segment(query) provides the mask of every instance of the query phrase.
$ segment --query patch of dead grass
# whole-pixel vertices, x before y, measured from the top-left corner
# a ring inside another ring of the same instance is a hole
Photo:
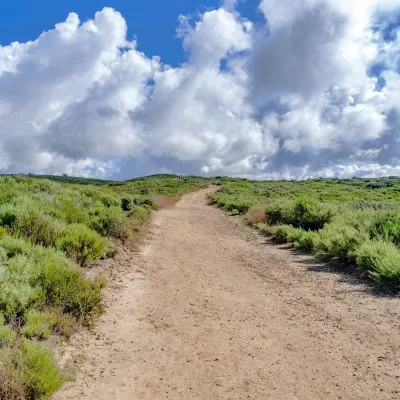
[[[26,400],[25,390],[25,386],[21,380],[6,373],[5,366],[0,363],[0,400]]]
[[[266,210],[262,208],[254,208],[250,209],[246,216],[246,218],[247,222],[251,224],[264,223],[266,222]]]
[[[172,197],[168,196],[156,196],[153,200],[154,204],[157,209],[162,209],[170,207],[176,204],[177,200]]]
[[[206,201],[206,205],[209,205],[210,206],[214,204],[214,202],[212,198],[211,197],[207,197]]]

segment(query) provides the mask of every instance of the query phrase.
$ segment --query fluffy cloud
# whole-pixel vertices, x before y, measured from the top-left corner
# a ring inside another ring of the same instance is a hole
[[[197,19],[181,15],[178,33],[188,57],[187,62],[173,67],[166,65],[157,57],[151,59],[137,50],[136,43],[126,39],[126,21],[117,11],[107,8],[97,13],[93,19],[81,24],[76,14],[70,14],[67,19],[32,42],[11,44],[0,48],[0,170],[23,171],[85,175],[129,177],[134,175],[166,171],[181,173],[224,174],[262,178],[399,174],[400,84],[399,65],[400,33],[394,11],[400,7],[400,0],[263,0],[259,7],[265,17],[265,25],[255,25],[235,12],[236,1],[227,0],[221,8],[207,12]]]

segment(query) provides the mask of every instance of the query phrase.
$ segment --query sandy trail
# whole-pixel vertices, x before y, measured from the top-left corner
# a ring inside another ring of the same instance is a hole
[[[146,243],[138,254],[127,255],[130,266],[120,277],[120,286],[94,335],[80,344],[88,359],[76,382],[67,384],[55,399],[129,400],[134,399],[303,399],[400,399],[400,316],[399,299],[379,296],[371,292],[367,286],[332,272],[320,271],[303,256],[295,256],[289,251],[266,243],[265,239],[238,224],[217,210],[205,205],[205,190],[185,196],[176,206],[154,214]]]

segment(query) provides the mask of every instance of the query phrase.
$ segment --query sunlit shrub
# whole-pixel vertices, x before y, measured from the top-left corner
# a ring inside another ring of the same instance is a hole
[[[57,241],[58,248],[65,252],[69,258],[71,258],[77,262],[80,266],[85,267],[91,262],[102,256],[106,250],[106,241],[96,232],[90,229],[86,226],[82,224],[73,224],[68,226],[62,237]]]
[[[355,254],[357,266],[361,269],[368,272],[369,276],[380,283],[384,285],[397,288],[400,287],[400,250],[392,243],[381,240],[375,240],[373,241],[365,241],[360,247],[356,249]]]

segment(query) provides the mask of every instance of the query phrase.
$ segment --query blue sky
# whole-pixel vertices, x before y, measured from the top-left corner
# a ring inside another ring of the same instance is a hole
[[[0,2],[0,42],[2,46],[7,45],[14,41],[25,42],[37,37],[44,31],[52,29],[56,23],[64,20],[71,11],[77,13],[82,22],[92,18],[96,12],[105,7],[111,7],[120,12],[127,21],[129,38],[136,36],[138,43],[138,49],[148,56],[160,56],[164,62],[174,66],[185,60],[185,57],[180,39],[176,38],[176,31],[179,14],[191,15],[205,12],[220,5],[220,1],[216,0],[114,0],[17,0],[13,1],[8,0]],[[261,14],[258,10],[259,1],[253,0],[245,0],[238,3],[238,10],[242,15],[255,21],[261,18]]]
[[[54,173],[126,178],[159,172],[244,176],[256,178],[305,178],[315,176],[367,176],[400,175],[400,0],[176,0],[71,0],[67,1],[43,0],[0,1],[0,171]],[[181,38],[175,37],[180,14],[191,17],[180,28]],[[135,38],[138,48],[125,45]]]

